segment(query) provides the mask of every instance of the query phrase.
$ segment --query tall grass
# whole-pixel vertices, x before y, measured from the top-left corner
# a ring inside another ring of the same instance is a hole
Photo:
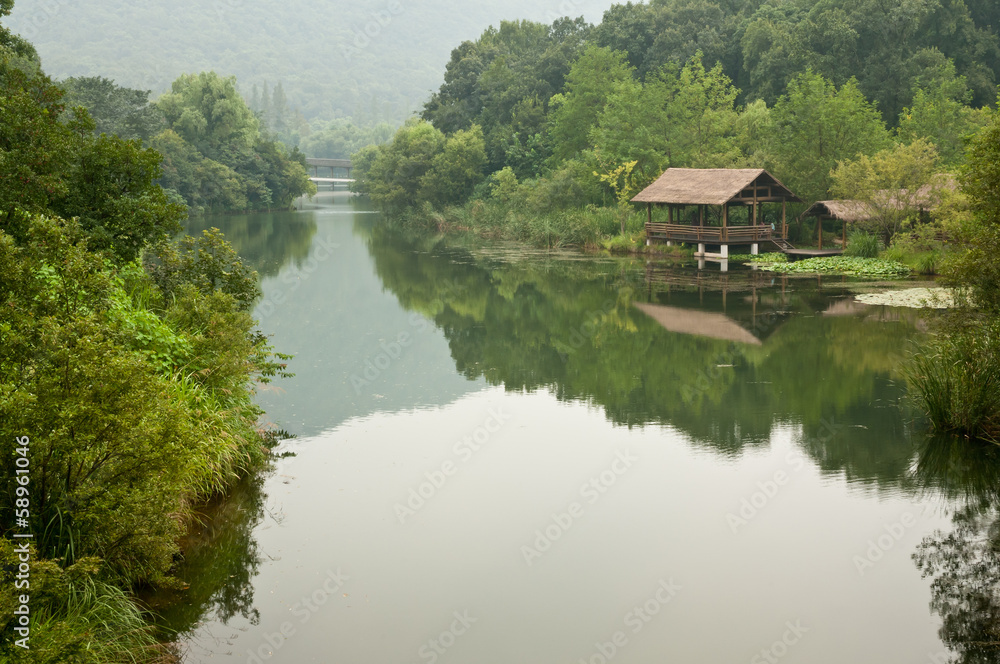
[[[906,370],[907,379],[915,391],[915,395],[929,416],[932,427],[937,431],[993,441],[1000,439],[1000,322],[994,321],[973,330],[964,329],[942,335],[925,345],[919,353],[914,354]]]
[[[87,577],[71,583],[61,602],[42,606],[35,618],[35,628],[32,633],[32,648],[40,652],[72,652],[74,656],[71,661],[83,664],[131,664],[172,661],[172,657],[164,653],[144,615],[130,597],[116,586]]]
[[[879,239],[874,235],[859,231],[855,231],[850,234],[847,245],[844,249],[844,254],[848,256],[867,258],[877,258],[881,249]]]

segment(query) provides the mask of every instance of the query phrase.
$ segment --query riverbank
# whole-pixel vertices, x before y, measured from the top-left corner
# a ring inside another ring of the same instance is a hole
[[[2,505],[7,524],[18,524],[0,540],[0,563],[8,570],[30,557],[30,619],[17,622],[24,649],[8,641],[0,646],[0,657],[20,662],[162,662],[172,655],[158,640],[135,593],[144,588],[182,588],[186,583],[175,575],[184,535],[197,519],[197,505],[229,491],[240,480],[261,471],[278,434],[261,428],[262,411],[253,400],[257,385],[284,374],[286,356],[274,351],[250,314],[259,295],[256,273],[246,268],[217,231],[146,249],[144,260],[116,264],[88,250],[88,236],[77,222],[35,216],[25,219],[25,237],[19,242],[0,231],[0,264],[4,265],[4,343],[0,349],[0,412],[6,450],[2,483],[23,503]],[[24,604],[9,578],[0,587],[1,606]],[[13,613],[6,613],[0,629],[12,629]]]

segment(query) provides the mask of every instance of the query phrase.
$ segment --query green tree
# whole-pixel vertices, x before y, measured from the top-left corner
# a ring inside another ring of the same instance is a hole
[[[624,82],[610,98],[591,137],[601,159],[614,163],[637,161],[636,175],[648,181],[667,167],[716,167],[728,165],[737,158],[733,136],[738,118],[734,107],[737,91],[718,65],[706,72],[699,55],[695,55],[683,68],[669,64],[643,84],[636,82]]]
[[[419,194],[425,177],[433,168],[435,158],[442,153],[447,140],[444,134],[426,121],[410,121],[399,130],[391,143],[381,147],[368,168],[363,174],[366,192],[377,205],[390,210],[401,210],[418,204],[421,200]]]
[[[610,96],[624,83],[633,81],[634,70],[628,66],[624,53],[592,45],[587,47],[573,65],[567,77],[565,94],[556,94],[550,102],[550,118],[549,139],[553,145],[552,163],[559,163],[575,156],[590,147],[589,134],[595,126]]]
[[[964,250],[950,263],[947,273],[949,280],[956,285],[972,289],[974,305],[994,316],[1000,315],[1000,257],[996,249],[1000,244],[1000,115],[995,113],[990,125],[976,136],[970,145],[966,164],[960,174],[961,185],[970,202],[974,216],[966,226]]]
[[[66,79],[60,83],[66,91],[64,102],[68,107],[77,106],[85,106],[96,125],[96,132],[111,135],[116,135],[123,139],[140,139],[146,142],[164,128],[164,118],[157,107],[149,103],[149,91],[135,90],[118,86],[111,80],[101,77],[80,77]]]
[[[154,181],[160,176],[158,153],[142,148],[138,142],[125,141],[115,136],[93,136],[94,123],[83,108],[65,114],[62,91],[41,72],[28,73],[11,65],[7,57],[0,56],[0,92],[5,100],[0,106],[0,182],[18,184],[14,186],[0,186],[0,223],[14,237],[23,237],[23,212],[54,213],[79,218],[90,235],[91,249],[110,251],[119,261],[127,262],[136,257],[144,245],[178,231],[185,211],[182,206],[169,203],[163,191]]]
[[[157,105],[163,113],[170,128],[206,156],[213,159],[220,159],[226,151],[252,149],[260,137],[259,121],[238,93],[235,77],[223,78],[211,71],[198,74],[184,74],[172,84],[170,92],[159,98]]]
[[[82,226],[90,235],[89,245],[95,249],[108,250],[122,262],[129,262],[137,258],[145,246],[167,239],[181,230],[181,222],[188,214],[185,206],[169,202],[165,191],[155,182],[161,175],[161,155],[151,149],[143,149],[139,141],[126,141],[116,136],[101,135],[97,137],[85,137],[79,150],[77,166],[66,177],[67,193],[53,202],[52,209],[62,216],[78,218]]]
[[[14,34],[6,27],[0,24],[0,55],[4,49],[13,54],[19,56],[33,58],[37,57],[36,51],[32,45],[19,36]],[[14,5],[14,0],[0,0],[0,19],[10,15]]]
[[[901,140],[908,143],[924,137],[937,146],[943,166],[956,167],[964,160],[967,139],[984,128],[990,120],[990,109],[975,109],[968,106],[972,99],[972,92],[967,86],[965,77],[957,75],[954,63],[936,51],[930,51],[924,56],[939,63],[931,75],[917,79],[913,103],[900,114],[897,132]]]
[[[456,204],[464,202],[483,178],[483,170],[486,163],[485,143],[482,130],[477,124],[470,129],[456,132],[446,140],[440,153],[433,157],[429,171],[421,179],[418,195],[420,199],[437,204]]]
[[[866,100],[852,79],[839,88],[819,74],[809,71],[794,78],[771,112],[774,125],[770,152],[775,175],[806,202],[825,199],[832,183],[831,172],[838,162],[855,159],[860,155],[871,155],[890,145],[890,135],[876,107]]]
[[[862,201],[870,211],[871,219],[863,223],[868,230],[880,236],[885,246],[889,247],[894,236],[908,224],[919,220],[921,212],[934,207],[937,197],[937,189],[947,185],[937,177],[939,160],[936,148],[923,138],[906,145],[900,144],[869,157],[863,154],[855,160],[840,162],[832,174],[833,183],[832,190],[833,196]]]

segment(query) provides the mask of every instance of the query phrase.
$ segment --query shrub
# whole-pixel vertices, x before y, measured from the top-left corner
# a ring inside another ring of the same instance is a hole
[[[847,245],[844,250],[844,254],[848,256],[867,258],[877,258],[881,249],[879,239],[874,235],[859,231],[855,231],[850,234]]]

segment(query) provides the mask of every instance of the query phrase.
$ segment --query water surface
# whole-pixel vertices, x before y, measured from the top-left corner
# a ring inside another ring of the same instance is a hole
[[[993,650],[969,642],[995,640],[990,620],[995,569],[976,566],[996,514],[979,508],[998,485],[992,452],[928,439],[908,402],[900,363],[926,326],[914,312],[856,304],[851,294],[864,285],[842,279],[792,279],[746,270],[671,266],[388,231],[354,199],[337,196],[295,213],[204,219],[190,229],[218,225],[262,274],[261,326],[279,350],[294,354],[294,376],[259,394],[272,422],[298,435],[272,475],[214,506],[181,572],[191,584],[180,604],[164,610],[166,622],[181,631],[190,662],[460,662],[542,664],[557,662],[860,662],[996,661]],[[947,575],[932,567],[926,579],[916,562],[954,562]]]

